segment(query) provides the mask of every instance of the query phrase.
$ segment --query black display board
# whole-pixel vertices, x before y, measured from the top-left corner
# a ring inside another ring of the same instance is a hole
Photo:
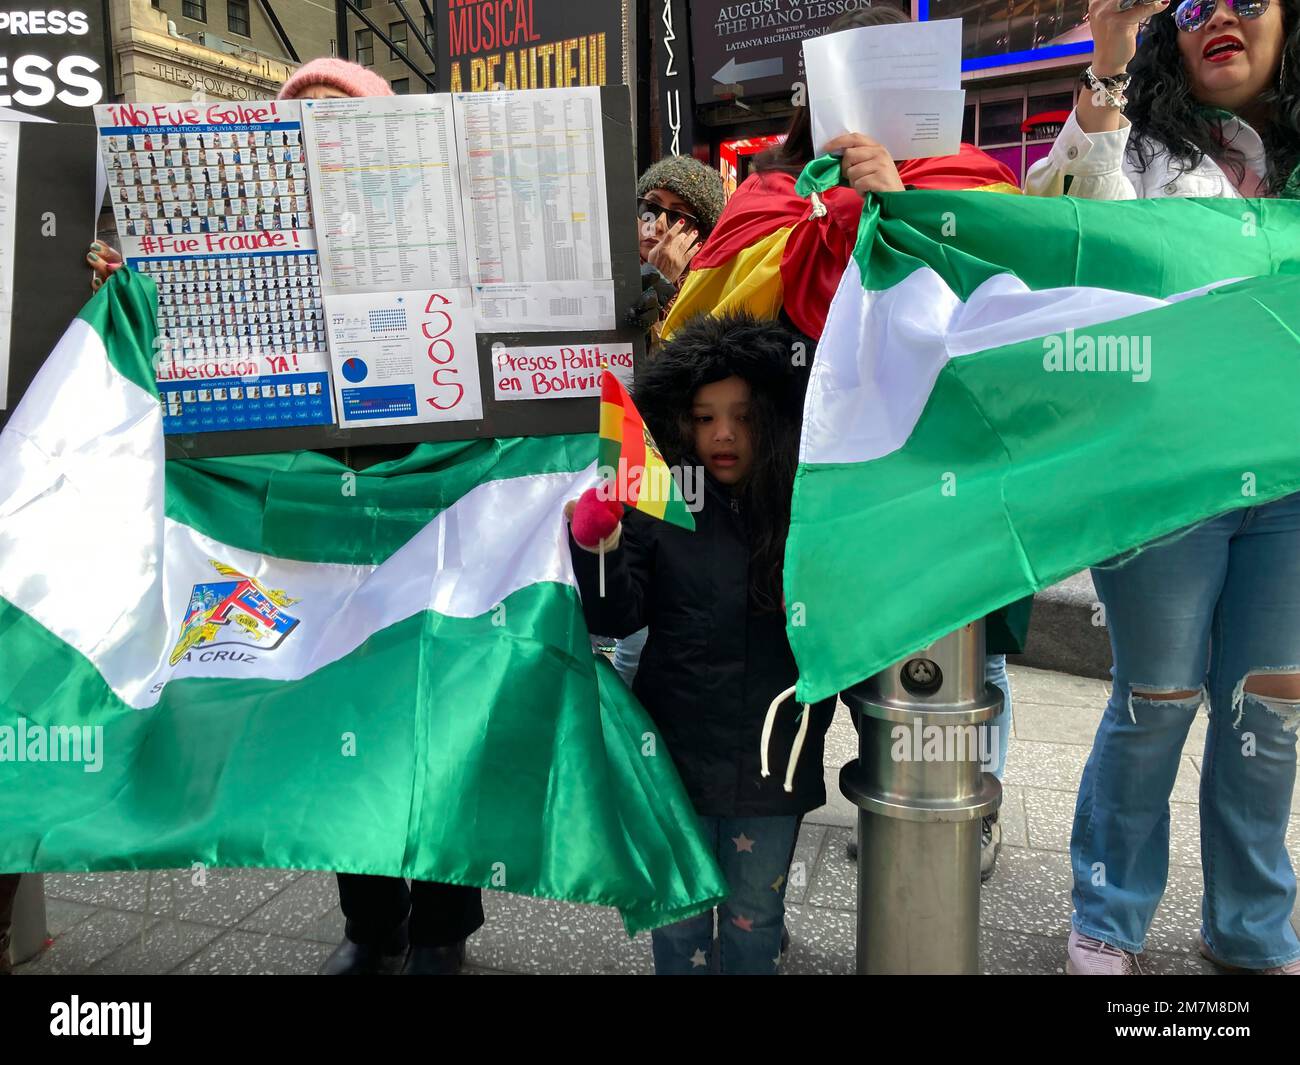
[[[0,429],[5,425],[28,386],[69,325],[90,297],[90,271],[84,259],[94,233],[96,160],[96,139],[94,126],[20,122],[17,204],[15,214],[15,261],[7,408],[0,412]]]
[[[599,397],[497,401],[493,388],[492,349],[497,342],[508,346],[553,345],[571,342],[633,344],[636,365],[644,358],[644,332],[625,322],[641,291],[635,195],[636,176],[634,167],[629,88],[618,84],[600,89],[616,315],[619,327],[611,331],[500,333],[478,334],[478,356],[484,415],[481,421],[432,423],[374,428],[302,427],[166,436],[166,453],[168,458],[199,457],[464,439],[594,432],[598,428]]]
[[[805,82],[802,61],[802,40],[824,34],[841,15],[871,8],[871,0],[691,0],[691,26],[696,102],[702,104],[742,96],[790,95],[796,82]]]
[[[108,101],[111,81],[107,31],[107,0],[67,0],[54,4],[20,0],[0,0],[0,106],[59,122],[94,124],[92,106]]]
[[[475,92],[496,88],[513,89],[549,88],[616,84],[626,80],[626,0],[532,0],[503,4],[501,0],[431,0],[436,10],[438,62],[435,76],[440,91]]]

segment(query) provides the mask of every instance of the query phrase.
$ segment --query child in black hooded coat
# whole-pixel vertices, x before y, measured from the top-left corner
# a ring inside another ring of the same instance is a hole
[[[801,817],[826,802],[823,774],[824,737],[834,712],[834,699],[814,705],[789,792],[784,785],[802,710],[787,700],[778,714],[770,745],[771,777],[760,774],[761,736],[769,704],[797,680],[797,668],[787,639],[781,576],[811,343],[775,323],[736,316],[696,319],[659,352],[636,385],[633,399],[670,465],[703,469],[703,503],[693,532],[599,500],[592,489],[569,512],[579,536],[614,528],[604,540],[605,596],[599,596],[598,543],[569,542],[589,630],[622,637],[648,625],[650,631],[633,689],[650,714],[697,810],[732,892],[718,914],[722,973],[775,973],[779,959],[786,882]],[[708,973],[714,935],[712,913],[653,932],[657,973]]]

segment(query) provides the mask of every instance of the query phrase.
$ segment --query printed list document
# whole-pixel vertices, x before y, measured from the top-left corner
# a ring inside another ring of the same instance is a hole
[[[846,133],[859,132],[881,143],[895,160],[953,155],[959,151],[965,99],[961,84],[961,19],[942,20],[856,28],[805,40],[803,46],[815,150],[820,153],[827,142]]]
[[[14,292],[14,261],[15,251],[18,163],[20,122],[0,121],[0,410],[7,410],[10,344]]]
[[[614,329],[616,323],[604,164],[604,149],[599,88],[582,88],[454,94],[471,277],[477,329],[530,331]]]
[[[303,117],[322,260],[323,285],[327,293],[393,292],[429,288],[467,288],[469,283],[461,207],[461,179],[450,95],[440,94],[380,98],[304,101]]]
[[[462,201],[460,155],[450,94],[303,102],[304,125],[321,248],[322,281],[336,409],[340,426],[387,426],[482,419],[483,412]]]

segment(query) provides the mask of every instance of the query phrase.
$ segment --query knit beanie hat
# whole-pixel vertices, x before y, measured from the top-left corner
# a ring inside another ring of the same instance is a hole
[[[690,156],[677,155],[660,160],[644,172],[637,186],[637,197],[644,197],[650,190],[662,188],[680,197],[690,205],[694,214],[709,232],[714,228],[725,206],[725,196],[720,173]]]
[[[302,66],[284,83],[277,98],[281,100],[294,100],[304,91],[313,85],[327,85],[340,91],[351,97],[394,96],[392,88],[385,79],[365,67],[349,61],[333,57],[322,57],[310,61]]]

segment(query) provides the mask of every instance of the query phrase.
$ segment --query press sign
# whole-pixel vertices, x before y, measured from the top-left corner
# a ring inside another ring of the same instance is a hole
[[[66,4],[56,8],[33,8],[28,4],[0,0],[0,106],[28,111],[56,121],[93,122],[92,105],[104,102],[106,95],[106,69],[105,38],[101,4],[92,2]]]

